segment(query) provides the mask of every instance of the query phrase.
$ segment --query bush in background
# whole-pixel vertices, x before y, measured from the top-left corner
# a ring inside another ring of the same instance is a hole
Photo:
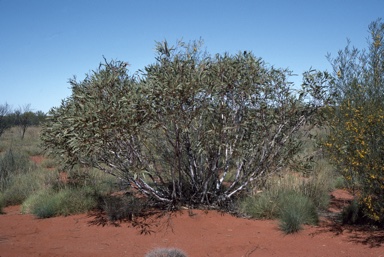
[[[15,176],[19,174],[24,174],[36,168],[33,164],[30,163],[28,155],[16,150],[10,149],[0,156],[0,191],[4,191],[9,184],[11,179]]]
[[[25,133],[24,139],[21,139],[17,128],[13,128],[9,129],[3,134],[0,142],[3,150],[0,154],[0,212],[5,206],[22,204],[22,212],[35,214],[38,218],[45,218],[60,215],[68,215],[76,213],[85,212],[97,206],[100,195],[111,193],[116,187],[116,180],[111,176],[100,171],[84,167],[80,168],[76,166],[68,172],[64,178],[58,171],[58,167],[54,160],[47,160],[44,162],[36,164],[30,160],[31,156],[40,155],[41,151],[39,138],[40,132],[40,128],[36,127],[30,127]]]
[[[13,175],[10,179],[8,184],[6,188],[3,192],[3,200],[7,206],[10,205],[16,205],[20,204],[29,197],[38,191],[42,189],[48,188],[58,180],[58,174],[46,171],[41,169],[35,170],[30,172]]]

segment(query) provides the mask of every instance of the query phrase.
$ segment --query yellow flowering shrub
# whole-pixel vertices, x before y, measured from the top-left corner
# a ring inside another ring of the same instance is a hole
[[[369,219],[379,222],[384,226],[384,43],[384,23],[379,19],[369,25],[370,37],[368,48],[362,51],[348,46],[343,50],[339,51],[337,58],[333,59],[328,56],[334,71],[333,92],[335,96],[334,104],[329,109],[329,135],[323,146],[328,152],[331,159],[357,196],[364,213]]]
[[[332,160],[339,168],[339,170],[350,186],[361,194],[361,200],[366,210],[366,214],[372,219],[379,222],[384,216],[384,106],[374,106],[373,103],[365,103],[364,105],[354,106],[348,100],[341,104],[339,108],[333,111],[337,113],[331,121],[330,128],[331,126],[330,135],[323,145],[328,151]]]

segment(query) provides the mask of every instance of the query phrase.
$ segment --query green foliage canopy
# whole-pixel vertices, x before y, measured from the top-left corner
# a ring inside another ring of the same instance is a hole
[[[61,106],[50,111],[50,118],[43,129],[42,138],[46,147],[53,154],[62,158],[63,164],[72,165],[80,163],[95,167],[118,177],[129,186],[154,199],[159,205],[171,208],[183,205],[197,206],[201,205],[226,208],[235,196],[288,164],[299,149],[300,143],[296,140],[295,133],[312,118],[323,104],[322,100],[326,96],[327,74],[310,71],[304,75],[304,87],[299,97],[292,89],[288,79],[291,74],[288,70],[267,67],[262,60],[247,51],[236,55],[218,54],[212,56],[201,50],[201,42],[197,41],[187,44],[181,41],[173,48],[166,42],[158,43],[156,62],[146,67],[140,76],[128,75],[127,64],[119,61],[106,62],[82,81],[70,80],[72,96],[63,101]]]

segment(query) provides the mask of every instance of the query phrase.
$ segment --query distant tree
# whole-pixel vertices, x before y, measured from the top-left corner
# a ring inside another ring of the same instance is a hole
[[[8,120],[8,118],[7,118],[11,111],[11,110],[10,106],[7,103],[0,105],[0,138],[6,129],[8,129],[11,125]]]
[[[21,138],[24,139],[25,133],[28,127],[32,126],[34,123],[35,114],[31,111],[30,106],[30,104],[27,104],[15,111],[16,123],[19,127],[21,132]]]
[[[46,119],[46,113],[45,113],[42,111],[38,111],[34,113],[33,125],[40,125],[44,123]]]
[[[257,182],[261,183],[266,177],[279,171],[289,163],[300,148],[296,135],[300,128],[312,119],[321,106],[318,100],[325,96],[326,74],[312,71],[305,73],[305,87],[298,97],[287,80],[290,74],[288,70],[267,67],[263,61],[247,51],[233,56],[228,54],[211,56],[201,50],[200,41],[189,44],[181,43],[171,48],[166,41],[157,45],[157,57],[155,63],[146,67],[140,78],[128,75],[125,62],[116,61],[106,62],[82,81],[70,80],[72,95],[62,102],[61,106],[50,111],[48,121],[43,125],[42,140],[50,153],[59,156],[65,165],[84,164],[95,167],[119,178],[131,187],[154,200],[157,207],[176,208],[181,205],[204,206],[229,210],[233,199],[241,192],[248,189]],[[304,101],[309,94],[312,98]]]

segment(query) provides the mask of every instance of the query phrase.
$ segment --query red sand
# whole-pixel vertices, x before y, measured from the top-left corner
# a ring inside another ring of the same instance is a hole
[[[384,256],[384,231],[372,231],[351,227],[342,227],[335,224],[329,219],[323,218],[319,226],[315,227],[306,226],[304,230],[292,235],[284,235],[278,228],[278,222],[269,220],[263,221],[242,219],[212,211],[206,212],[198,210],[179,212],[150,223],[146,233],[141,233],[143,230],[128,223],[121,223],[119,227],[111,225],[95,225],[96,217],[85,214],[45,219],[38,219],[31,215],[21,215],[19,205],[5,208],[5,214],[0,216],[0,257],[61,256],[81,257],[90,256],[116,257],[123,256],[143,257],[147,252],[160,247],[174,247],[182,249],[190,257],[216,256],[229,257],[261,256],[265,257],[272,256],[298,257],[303,256],[346,256],[351,257]],[[343,205],[353,198],[344,190],[337,190],[332,193],[333,199],[329,209],[330,214],[339,212]],[[40,164],[43,159],[40,155],[31,157],[36,164]]]
[[[319,227],[312,227],[308,226],[297,234],[285,235],[279,230],[277,221],[262,221],[242,219],[212,211],[207,212],[196,210],[176,213],[169,217],[153,221],[149,229],[152,233],[140,234],[142,230],[127,223],[121,223],[119,227],[112,226],[91,225],[95,218],[86,214],[46,219],[37,219],[31,215],[21,215],[19,205],[5,208],[6,214],[0,216],[0,257],[23,256],[74,256],[78,257],[87,256],[137,256],[141,257],[154,248],[163,247],[173,247],[180,248],[191,257],[214,256],[228,256],[233,257],[240,256],[344,256],[384,256],[384,231],[366,231],[345,227],[336,226],[331,221],[324,219]],[[332,194],[347,201],[350,197],[342,191],[337,191]]]

